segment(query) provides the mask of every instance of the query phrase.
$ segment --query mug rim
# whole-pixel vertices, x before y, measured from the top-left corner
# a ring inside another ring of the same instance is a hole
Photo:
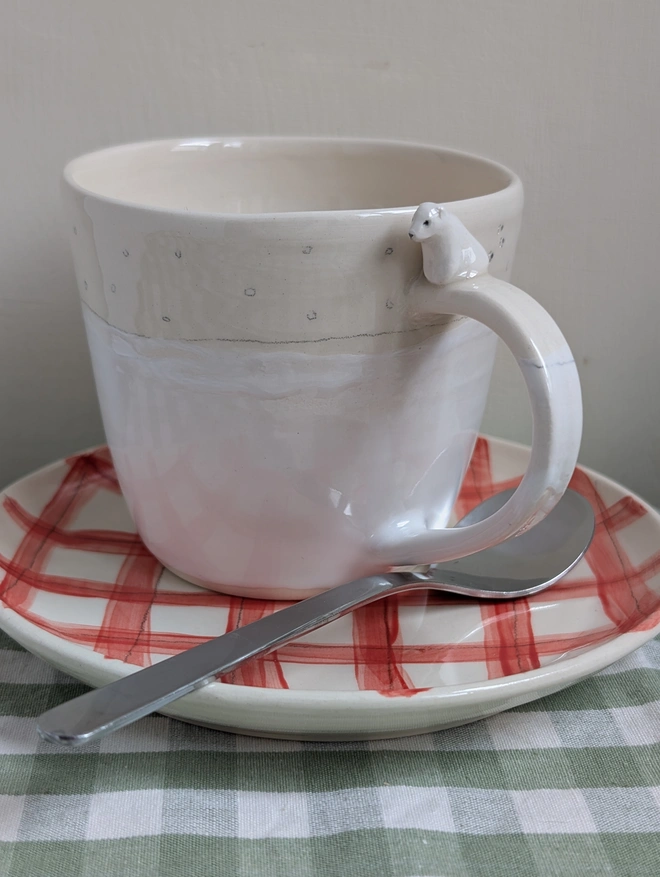
[[[196,142],[207,145],[231,143],[236,146],[261,144],[307,146],[344,146],[394,148],[412,153],[422,151],[444,157],[471,161],[500,175],[505,179],[505,184],[494,191],[467,198],[443,202],[454,210],[466,205],[477,207],[500,197],[522,197],[523,186],[520,177],[508,167],[492,159],[467,151],[428,144],[393,139],[314,136],[230,135],[160,138],[122,143],[84,153],[70,160],[63,169],[63,181],[81,196],[129,210],[159,215],[209,221],[216,220],[253,223],[258,220],[315,218],[328,220],[370,216],[411,216],[420,204],[395,207],[298,210],[292,211],[234,212],[224,210],[212,211],[158,206],[144,202],[128,200],[107,194],[82,184],[76,178],[76,173],[88,162],[130,151],[136,152],[151,147],[171,146],[173,150]]]

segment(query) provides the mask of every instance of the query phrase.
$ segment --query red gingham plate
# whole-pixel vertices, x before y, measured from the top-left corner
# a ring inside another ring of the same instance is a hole
[[[616,661],[660,632],[660,516],[640,499],[598,474],[579,468],[571,485],[591,501],[597,516],[596,536],[585,558],[564,581],[538,596],[513,602],[481,602],[423,591],[374,603],[240,669],[171,705],[166,714],[197,723],[244,733],[304,739],[353,739],[418,733],[465,723],[557,691]],[[163,568],[139,540],[124,504],[107,449],[98,449],[54,464],[19,481],[0,496],[0,627],[31,651],[80,680],[96,687],[277,610],[284,604],[226,596],[190,585]],[[494,492],[516,485],[525,469],[529,449],[500,440],[479,438],[456,510],[459,517]]]

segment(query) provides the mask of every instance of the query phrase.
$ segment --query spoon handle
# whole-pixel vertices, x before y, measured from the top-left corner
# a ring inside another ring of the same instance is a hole
[[[423,576],[414,574],[396,573],[369,577],[351,582],[291,605],[252,623],[82,695],[45,712],[38,720],[38,732],[44,740],[72,747],[96,740],[161,708],[207,683],[214,675],[227,673],[249,659],[264,654],[357,608],[385,596],[389,591],[405,589],[405,585],[424,587]]]

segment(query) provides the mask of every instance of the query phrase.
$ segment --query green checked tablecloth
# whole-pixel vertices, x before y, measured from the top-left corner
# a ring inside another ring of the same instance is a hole
[[[159,716],[150,717],[86,749],[72,752],[52,748],[36,739],[35,717],[46,709],[83,691],[84,687],[46,665],[0,633],[0,877],[94,877],[125,874],[131,877],[206,877],[211,874],[244,877],[340,877],[358,875],[381,877],[439,877],[567,875],[660,875],[660,643],[657,639],[597,676],[559,694],[469,726],[418,737],[363,743],[294,743],[233,736],[191,726]]]

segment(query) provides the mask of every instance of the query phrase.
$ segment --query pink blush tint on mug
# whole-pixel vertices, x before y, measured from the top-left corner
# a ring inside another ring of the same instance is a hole
[[[506,283],[520,225],[522,190],[519,178],[495,163],[442,149],[366,141],[216,138],[207,140],[163,141],[112,148],[77,159],[66,168],[64,188],[72,247],[105,429],[122,489],[144,543],[168,567],[190,581],[233,594],[295,600],[360,576],[400,565],[446,560],[500,541],[547,513],[565,489],[577,456],[581,425],[579,385],[569,349],[551,318],[528,296]],[[510,345],[526,376],[535,422],[534,449],[528,475],[513,500],[493,517],[462,532],[446,529],[483,415],[497,339],[494,329]],[[442,202],[492,256],[490,272],[439,283],[432,272],[431,241],[410,241],[409,230],[418,203]]]

